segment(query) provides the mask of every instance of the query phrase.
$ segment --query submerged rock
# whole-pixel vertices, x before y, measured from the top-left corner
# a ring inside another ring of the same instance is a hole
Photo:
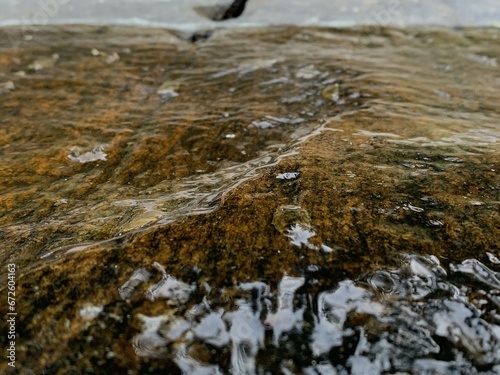
[[[489,60],[463,57],[500,55],[495,29],[433,30],[280,28],[214,31],[207,43],[193,44],[166,30],[64,26],[42,29],[34,42],[25,39],[15,50],[0,38],[2,82],[11,82],[16,89],[4,94],[0,102],[1,146],[0,213],[1,267],[16,263],[16,323],[22,333],[16,339],[16,363],[22,373],[141,373],[148,372],[223,373],[238,372],[305,373],[495,373],[499,370],[498,265],[500,181],[498,73]],[[36,74],[18,75],[12,56],[26,63],[57,52],[65,58]],[[112,65],[88,52],[90,47],[101,52],[118,43],[126,51]],[[182,93],[173,100],[160,100],[158,90],[165,81],[182,83]],[[336,82],[341,82],[343,105],[332,105]],[[451,96],[434,95],[437,88]],[[7,348],[6,334],[0,341]]]

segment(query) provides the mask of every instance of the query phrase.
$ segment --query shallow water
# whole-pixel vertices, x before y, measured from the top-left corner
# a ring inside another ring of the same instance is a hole
[[[242,283],[231,289],[213,292],[209,285],[188,285],[166,274],[159,264],[155,264],[162,277],[160,282],[150,286],[140,298],[162,299],[178,310],[157,316],[138,315],[143,330],[131,340],[135,353],[142,358],[167,358],[175,362],[182,372],[192,374],[251,373],[358,374],[404,373],[437,374],[499,373],[500,369],[500,317],[496,312],[500,304],[500,275],[474,258],[453,266],[449,275],[434,256],[405,255],[400,269],[379,269],[363,275],[357,280],[343,280],[332,290],[313,292],[320,266],[310,264],[304,277],[283,276],[275,290],[262,281]],[[151,274],[144,278],[146,270],[137,270],[120,289],[130,291],[130,285],[138,286],[138,281],[147,283]],[[208,294],[189,308],[185,307],[196,288]],[[224,293],[231,293],[234,305],[228,308]],[[490,264],[497,269],[500,261],[490,254]],[[128,292],[125,298],[131,298],[133,294]]]
[[[0,49],[0,238],[6,247],[0,254],[1,264],[16,263],[19,270],[19,362],[24,372],[81,373],[168,371],[172,373],[318,373],[322,374],[405,373],[500,373],[499,260],[500,227],[499,129],[499,32],[495,29],[356,29],[282,28],[216,31],[193,43],[185,35],[163,30],[66,26],[40,29],[34,40],[23,40],[21,28],[2,29]]]

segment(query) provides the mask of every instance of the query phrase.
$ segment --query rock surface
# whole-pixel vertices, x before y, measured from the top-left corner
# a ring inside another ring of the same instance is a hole
[[[40,28],[34,41],[20,39],[21,28],[0,29],[0,82],[11,88],[0,93],[0,208],[1,268],[12,262],[18,266],[18,364],[23,373],[132,373],[177,368],[172,359],[142,358],[134,340],[149,316],[174,313],[155,293],[176,293],[176,311],[185,311],[189,294],[199,299],[240,283],[261,280],[276,287],[285,273],[307,278],[310,294],[331,289],[341,281],[384,267],[398,267],[405,254],[434,255],[448,271],[450,263],[499,255],[500,231],[499,74],[495,59],[500,56],[497,29],[390,29],[371,27],[348,30],[285,27],[218,31],[193,44],[172,31],[111,27],[64,26]],[[310,234],[294,241],[273,224],[273,217],[281,206],[300,206]],[[136,297],[145,292],[142,282],[163,267],[163,279],[149,298]],[[120,289],[137,269],[143,269],[128,287],[141,292],[122,301]],[[199,349],[197,359],[208,362],[225,355]],[[324,89],[337,83],[337,101],[322,95]],[[226,308],[235,303],[228,294],[218,302]],[[52,62],[32,70],[35,60]]]

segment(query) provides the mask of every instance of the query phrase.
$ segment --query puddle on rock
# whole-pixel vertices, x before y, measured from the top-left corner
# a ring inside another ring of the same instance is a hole
[[[216,373],[351,374],[499,373],[499,284],[500,202],[499,113],[498,29],[391,29],[375,28],[333,29],[285,27],[214,31],[210,38],[193,44],[167,30],[112,27],[61,26],[40,28],[35,41],[25,39],[13,48],[7,40],[22,40],[20,28],[1,28],[0,49],[0,216],[1,264],[16,263],[20,274],[17,280],[19,337],[16,358],[23,373]]]

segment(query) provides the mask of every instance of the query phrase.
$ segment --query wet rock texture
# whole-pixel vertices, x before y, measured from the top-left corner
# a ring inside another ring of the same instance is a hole
[[[448,264],[499,253],[500,234],[499,73],[496,60],[500,56],[499,33],[496,29],[436,30],[357,29],[347,30],[280,28],[216,31],[199,40],[164,30],[63,26],[39,29],[31,40],[23,40],[21,29],[0,29],[0,216],[1,264],[16,263],[18,270],[18,332],[17,363],[22,373],[139,373],[176,368],[171,360],[136,356],[131,342],[142,326],[136,314],[157,315],[169,308],[163,301],[133,298],[122,301],[118,290],[137,268],[151,269],[156,261],[169,273],[187,283],[209,284],[215,291],[244,281],[263,280],[275,286],[285,273],[316,279],[310,293],[331,288],[339,282],[378,268],[398,265],[405,253],[436,255],[446,269]],[[283,206],[298,206],[312,234],[306,247],[292,244],[284,228],[276,229],[276,212]],[[88,320],[80,312],[86,303],[104,307],[97,320]],[[293,177],[277,179],[277,175],[294,172]],[[200,359],[213,360],[213,353],[204,353]],[[221,305],[234,303],[228,295]]]

